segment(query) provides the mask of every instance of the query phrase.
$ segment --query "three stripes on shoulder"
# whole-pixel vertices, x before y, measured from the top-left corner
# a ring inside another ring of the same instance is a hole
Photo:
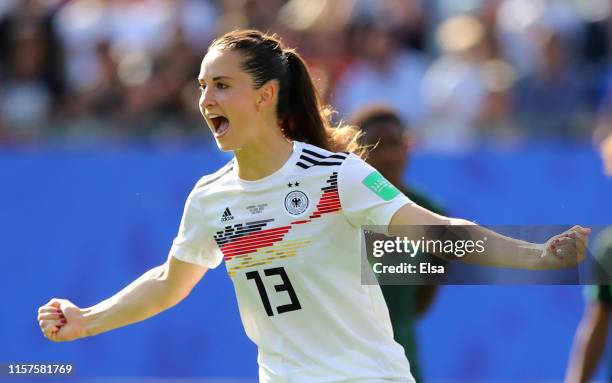
[[[299,161],[295,164],[305,169],[316,166],[336,166],[341,165],[344,160],[348,157],[349,153],[345,152],[339,153],[334,153],[330,155],[325,155],[312,151],[308,149],[303,149]]]

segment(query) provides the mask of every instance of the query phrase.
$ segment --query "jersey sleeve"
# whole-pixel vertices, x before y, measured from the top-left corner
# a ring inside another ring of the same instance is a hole
[[[213,239],[212,229],[208,225],[206,221],[201,207],[196,195],[192,192],[186,202],[178,233],[174,240],[169,254],[182,261],[199,265],[209,268],[215,268],[222,262],[222,255]]]
[[[586,300],[590,302],[599,303],[612,308],[612,286],[608,285],[588,285],[584,287],[583,292]]]
[[[353,226],[377,225],[388,226],[393,215],[403,206],[408,203],[413,203],[407,197],[381,175],[377,170],[352,153],[343,163],[339,170],[338,181],[338,188],[341,205],[345,215]]]

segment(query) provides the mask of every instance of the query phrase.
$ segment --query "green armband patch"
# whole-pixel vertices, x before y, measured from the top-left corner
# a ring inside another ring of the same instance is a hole
[[[389,201],[396,197],[400,192],[399,190],[381,175],[378,171],[374,171],[367,176],[362,182],[368,188],[385,201]]]

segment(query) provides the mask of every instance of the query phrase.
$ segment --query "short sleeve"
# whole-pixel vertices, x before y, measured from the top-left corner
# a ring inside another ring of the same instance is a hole
[[[584,287],[584,295],[586,300],[590,302],[597,302],[602,304],[606,306],[612,307],[612,286],[608,285],[589,285]]]
[[[199,265],[209,268],[215,268],[222,262],[222,255],[213,239],[213,234],[211,229],[204,218],[204,215],[196,196],[192,191],[186,202],[178,233],[174,240],[169,254],[182,261]]]
[[[396,212],[407,203],[413,203],[401,191],[384,178],[380,173],[364,161],[352,153],[343,163],[339,170],[338,181],[338,187],[341,205],[345,215],[353,226],[374,225],[387,226]]]

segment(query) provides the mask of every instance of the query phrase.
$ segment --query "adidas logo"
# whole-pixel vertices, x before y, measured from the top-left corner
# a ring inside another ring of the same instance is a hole
[[[221,222],[226,222],[234,219],[234,217],[231,213],[228,207],[227,206],[223,213],[221,218]]]

